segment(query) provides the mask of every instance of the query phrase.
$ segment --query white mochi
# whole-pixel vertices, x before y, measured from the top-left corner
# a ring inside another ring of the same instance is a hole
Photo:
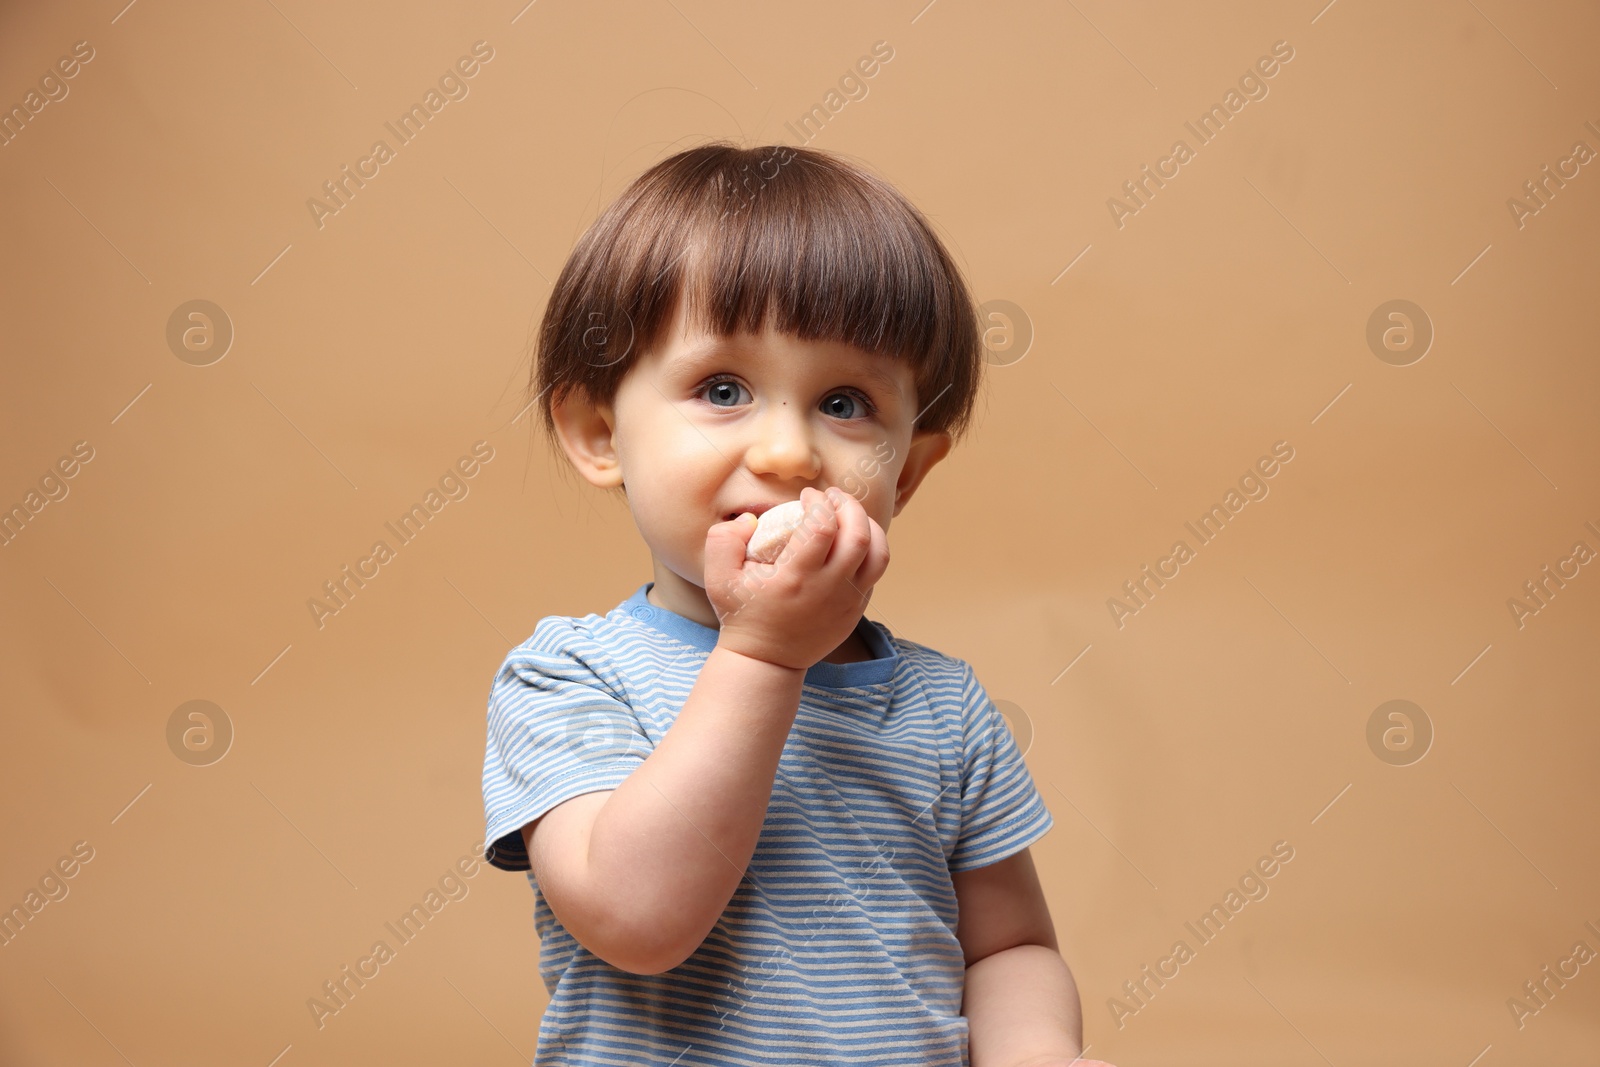
[[[758,525],[747,546],[747,560],[769,563],[774,563],[795,531],[800,525],[805,513],[804,505],[798,500],[783,503],[764,512],[758,517]]]

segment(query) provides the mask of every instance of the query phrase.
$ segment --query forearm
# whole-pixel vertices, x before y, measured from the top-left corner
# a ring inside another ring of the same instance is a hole
[[[711,652],[677,718],[650,756],[616,789],[596,815],[589,834],[586,884],[610,898],[630,929],[649,931],[651,940],[669,957],[685,955],[698,945],[722,913],[744,874],[762,829],[779,759],[798,708],[804,672],[767,663],[718,646]]]
[[[1065,1065],[1081,1053],[1082,1029],[1078,991],[1067,963],[1057,951],[1038,944],[1023,944],[988,956],[967,967],[963,1013],[969,1021],[969,1067],[1024,1067],[1028,1065]]]

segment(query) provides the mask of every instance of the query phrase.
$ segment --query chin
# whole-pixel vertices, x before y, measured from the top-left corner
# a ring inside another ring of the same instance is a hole
[[[703,563],[700,567],[692,569],[681,566],[673,562],[667,561],[666,568],[676,576],[689,584],[704,590],[705,586]]]

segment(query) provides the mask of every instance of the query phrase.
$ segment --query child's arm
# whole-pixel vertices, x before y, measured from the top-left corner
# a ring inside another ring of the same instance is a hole
[[[775,565],[745,564],[744,551],[755,524],[745,517],[711,527],[706,544],[706,590],[721,622],[718,641],[671,728],[649,757],[615,790],[581,795],[551,810],[524,830],[531,866],[553,912],[580,944],[610,964],[637,973],[657,973],[679,965],[702,943],[738,887],[759,838],[781,752],[798,709],[805,670],[843,642],[862,617],[863,597],[888,565],[885,535],[854,498],[840,492],[834,504],[810,488],[800,497],[817,508]]]
[[[556,917],[585,948],[620,969],[647,975],[676,967],[704,940],[738,885],[761,832],[778,760],[797,710],[804,672],[751,658],[719,646],[711,652],[675,723],[653,752],[616,790],[585,794],[555,808],[525,829],[530,864]]]
[[[968,967],[962,1013],[968,1018],[970,1067],[1065,1067],[1081,1053],[1082,1027],[1078,992],[1070,970],[1059,952],[1052,920],[1027,847],[1004,860],[972,870],[951,872],[959,906],[957,935]],[[1096,1061],[1077,1061],[1077,1067]]]

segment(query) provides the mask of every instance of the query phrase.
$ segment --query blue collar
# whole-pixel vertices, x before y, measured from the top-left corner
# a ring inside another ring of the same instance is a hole
[[[836,689],[853,688],[888,683],[892,677],[900,657],[889,632],[882,624],[863,616],[857,629],[875,658],[851,663],[831,663],[823,660],[811,666],[805,674],[804,684]],[[708,654],[717,644],[718,632],[677,613],[650,603],[646,595],[653,586],[653,581],[644,583],[616,609],[647,626]]]

